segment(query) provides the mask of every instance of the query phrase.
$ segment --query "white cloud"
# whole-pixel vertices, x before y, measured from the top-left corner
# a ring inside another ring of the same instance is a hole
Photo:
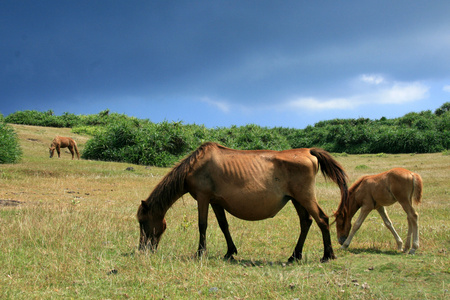
[[[378,85],[367,89],[362,89],[358,87],[356,92],[352,94],[351,92],[346,96],[338,98],[299,97],[293,100],[290,100],[285,103],[285,109],[327,110],[337,109],[344,110],[354,109],[360,106],[365,105],[403,104],[428,98],[429,87],[419,82],[387,82],[383,77],[361,75],[360,80]],[[377,86],[383,82],[383,85]]]
[[[443,91],[448,92],[450,92],[450,85],[446,85],[443,87]]]
[[[421,83],[394,83],[389,89],[385,89],[378,92],[379,102],[381,103],[400,104],[414,101],[422,99],[427,98],[429,88]]]
[[[228,103],[221,101],[213,100],[208,97],[204,97],[200,99],[201,101],[213,106],[217,107],[220,110],[226,113],[228,113],[230,110],[230,106]]]
[[[297,108],[311,110],[320,110],[343,109],[350,109],[354,108],[356,103],[348,99],[341,98],[331,99],[327,99],[305,98],[300,98],[287,102],[287,106],[291,108]]]
[[[364,74],[360,76],[360,80],[367,83],[372,84],[378,85],[384,82],[385,80],[383,77],[383,76],[375,74]]]

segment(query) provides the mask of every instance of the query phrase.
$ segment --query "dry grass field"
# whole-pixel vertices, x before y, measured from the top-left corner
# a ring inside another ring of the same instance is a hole
[[[211,209],[207,234],[208,255],[200,260],[194,257],[198,239],[196,202],[187,195],[175,203],[166,216],[168,229],[162,238],[157,253],[140,253],[137,249],[139,232],[135,216],[139,201],[147,197],[155,185],[169,169],[126,164],[83,160],[71,160],[71,154],[62,150],[61,159],[48,157],[48,147],[56,134],[70,136],[77,140],[81,153],[88,137],[73,134],[67,129],[13,125],[20,139],[24,155],[21,163],[0,165],[0,299],[289,299],[450,299],[450,156],[441,154],[361,155],[335,155],[345,167],[352,183],[361,175],[378,173],[394,167],[403,167],[420,174],[424,182],[424,195],[422,204],[417,209],[419,216],[420,246],[415,256],[396,252],[396,242],[375,211],[370,214],[353,240],[348,250],[341,250],[337,242],[335,226],[331,227],[332,241],[337,259],[325,264],[318,263],[322,253],[322,239],[318,226],[314,223],[306,240],[303,260],[299,263],[285,264],[292,252],[299,234],[299,220],[291,203],[272,219],[255,222],[242,221],[229,215],[230,231],[238,249],[235,262],[224,261],[222,257],[226,251],[226,243]],[[339,190],[332,182],[326,182],[319,173],[317,179],[317,192],[319,203],[330,217],[339,204]],[[406,215],[399,204],[386,208],[398,233],[405,241],[407,229]]]

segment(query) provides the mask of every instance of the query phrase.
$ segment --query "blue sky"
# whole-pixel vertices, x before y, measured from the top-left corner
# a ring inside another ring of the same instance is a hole
[[[212,1],[29,1],[1,0],[0,7],[0,111],[4,116],[19,110],[54,111],[57,115],[67,112],[78,114],[94,114],[106,109],[155,122],[166,120],[200,124],[212,127],[253,124],[262,126],[303,128],[322,120],[337,118],[396,118],[413,111],[434,110],[450,99],[450,1]]]

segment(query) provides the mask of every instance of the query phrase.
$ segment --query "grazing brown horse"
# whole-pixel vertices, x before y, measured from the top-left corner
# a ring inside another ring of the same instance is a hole
[[[60,158],[60,148],[68,148],[72,155],[72,161],[74,158],[75,151],[77,155],[78,160],[80,157],[76,143],[72,138],[66,137],[56,136],[53,140],[49,148],[50,159],[51,158],[52,158],[54,154],[55,148],[58,154],[58,158]]]
[[[322,173],[330,178],[340,187],[343,202],[348,195],[345,171],[338,162],[334,160],[328,152],[320,149],[296,149],[281,151],[259,150],[233,150],[214,143],[205,143],[171,170],[157,185],[146,200],[141,202],[137,214],[140,227],[139,250],[147,249],[156,250],[161,237],[166,228],[165,215],[174,202],[187,192],[198,202],[199,245],[197,255],[201,256],[206,249],[206,234],[209,204],[211,205],[227,243],[226,259],[232,259],[237,250],[230,234],[225,210],[236,217],[246,220],[260,220],[273,217],[291,200],[299,216],[301,231],[296,247],[289,261],[301,259],[303,245],[313,218],[317,223],[323,235],[324,254],[321,261],[326,261],[335,257],[332,247],[329,229],[328,217],[319,206],[315,196],[315,177],[320,166]]]
[[[361,177],[350,187],[348,200],[347,202],[341,201],[338,209],[335,213],[337,233],[338,240],[344,250],[348,247],[353,237],[367,216],[372,210],[376,209],[381,216],[386,226],[391,232],[396,240],[399,252],[401,251],[403,242],[395,230],[386,212],[385,207],[398,202],[407,213],[408,227],[407,239],[403,251],[407,252],[411,247],[410,254],[414,254],[419,245],[418,222],[418,215],[412,205],[413,200],[417,204],[421,203],[423,186],[421,176],[408,170],[401,168],[395,168],[388,171],[375,175],[370,175]],[[352,218],[361,207],[361,212],[353,227],[351,223]],[[412,240],[412,249],[411,246],[411,238]]]

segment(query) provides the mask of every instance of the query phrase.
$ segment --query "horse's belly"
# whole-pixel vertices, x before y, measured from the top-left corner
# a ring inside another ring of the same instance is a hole
[[[220,205],[227,211],[235,217],[246,220],[261,220],[273,217],[285,206],[288,201],[287,198],[280,196],[270,195],[271,197],[267,195],[247,195],[247,197],[219,197],[212,201]]]

